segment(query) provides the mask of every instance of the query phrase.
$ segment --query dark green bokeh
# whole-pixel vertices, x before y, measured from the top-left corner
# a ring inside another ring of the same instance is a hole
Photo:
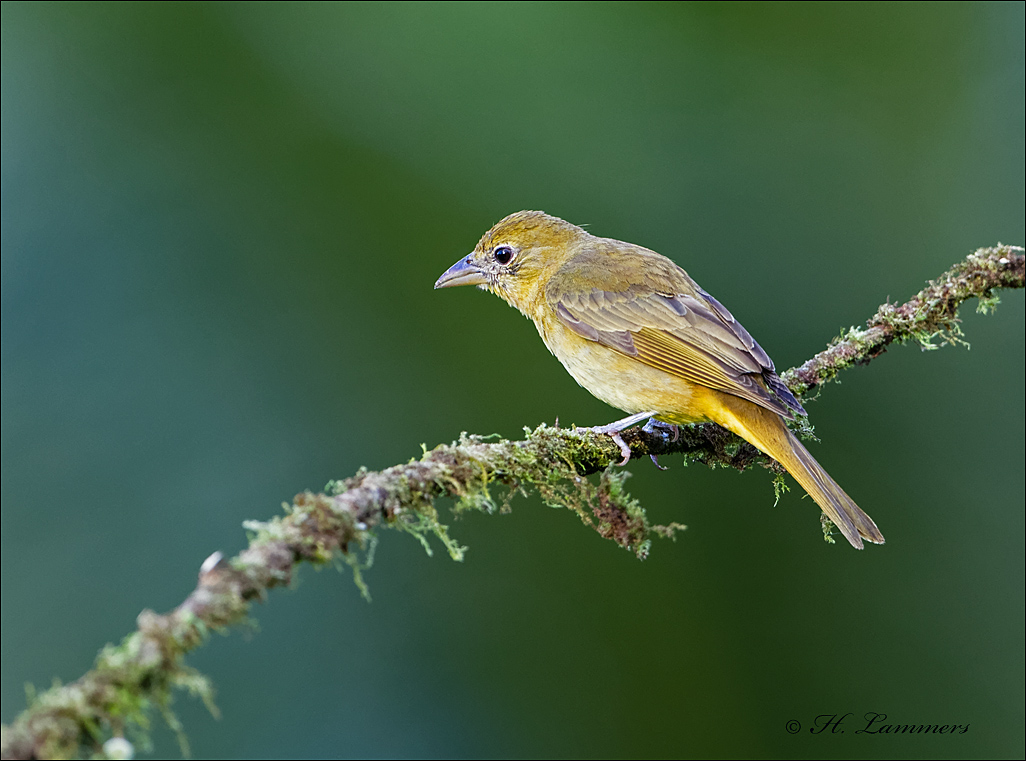
[[[170,609],[188,592],[205,555],[243,547],[242,520],[269,517],[298,490],[405,460],[463,430],[512,436],[542,421],[596,425],[618,414],[576,387],[525,321],[494,298],[469,290],[433,293],[433,280],[505,213],[535,207],[672,256],[743,321],[783,369],[810,356],[842,327],[863,322],[884,299],[903,300],[976,246],[1024,242],[1023,4],[514,4],[390,5],[18,4],[2,3],[2,601],[2,720],[24,708],[23,684],[78,677],[103,643],[123,637],[141,608]],[[368,578],[376,601],[367,606],[345,575],[303,569],[296,591],[276,593],[258,610],[259,633],[216,638],[189,660],[217,682],[221,722],[184,697],[177,702],[196,756],[529,756],[1006,757],[1023,753],[1024,294],[1015,292],[987,319],[963,310],[972,351],[895,348],[869,368],[849,372],[808,408],[820,438],[813,453],[880,524],[889,544],[860,553],[821,542],[815,508],[796,488],[774,509],[769,475],[635,464],[631,487],[655,519],[690,524],[677,543],[658,543],[644,564],[535,499],[516,501],[512,516],[468,516],[453,528],[471,552],[461,566],[386,532]],[[971,724],[962,736],[856,736],[859,717],[874,710],[902,723]],[[851,711],[845,735],[787,734],[785,723]],[[177,753],[173,735],[156,730],[157,753]]]

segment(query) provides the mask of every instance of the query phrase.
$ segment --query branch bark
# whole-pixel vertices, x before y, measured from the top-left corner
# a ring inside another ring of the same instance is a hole
[[[463,434],[459,441],[427,451],[421,459],[373,473],[363,470],[347,480],[331,483],[326,493],[299,493],[282,517],[244,524],[254,535],[247,549],[227,561],[216,552],[201,566],[197,587],[178,608],[162,616],[146,609],[138,616],[138,629],[116,646],[109,645],[99,654],[94,668],[73,683],[38,694],[11,725],[2,727],[2,758],[113,756],[130,749],[123,736],[144,742],[150,707],[161,710],[184,744],[184,738],[169,705],[174,688],[184,688],[205,699],[213,712],[212,687],[206,678],[183,664],[185,654],[202,643],[210,630],[222,630],[245,619],[251,600],[262,598],[271,588],[288,584],[299,563],[325,564],[339,557],[352,567],[357,585],[367,594],[360,572],[379,528],[395,528],[415,535],[430,553],[429,535],[438,537],[453,559],[461,560],[464,549],[451,539],[433,504],[439,496],[456,499],[456,509],[505,510],[512,495],[534,487],[546,502],[567,507],[602,535],[644,559],[653,536],[672,535],[681,525],[651,526],[640,506],[622,489],[626,473],[609,468],[621,458],[619,448],[604,435],[541,425],[520,441],[494,440]],[[927,349],[962,341],[956,309],[969,298],[980,298],[978,311],[991,311],[997,303],[995,289],[1024,287],[1024,253],[1022,247],[1000,246],[977,250],[902,305],[883,304],[864,328],[852,328],[807,362],[782,374],[783,380],[799,396],[833,379],[842,369],[876,359],[890,344],[915,341]],[[689,460],[744,470],[753,464],[780,469],[755,448],[721,428],[712,424],[687,427],[677,441],[636,428],[623,434],[635,457],[682,452]],[[602,471],[597,484],[585,476]]]

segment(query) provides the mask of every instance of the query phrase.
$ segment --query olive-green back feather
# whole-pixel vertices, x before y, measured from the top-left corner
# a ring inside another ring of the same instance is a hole
[[[586,339],[599,342],[651,366],[693,383],[741,397],[789,418],[804,411],[799,402],[781,382],[768,355],[721,304],[702,290],[683,270],[667,258],[643,248],[607,239],[593,239],[596,245],[578,254],[555,273],[546,287],[545,298],[563,324]]]

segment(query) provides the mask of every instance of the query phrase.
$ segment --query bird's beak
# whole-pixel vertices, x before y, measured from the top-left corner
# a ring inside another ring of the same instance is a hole
[[[486,275],[472,262],[472,255],[469,255],[456,263],[440,276],[434,285],[434,289],[463,285],[483,285],[487,283]]]

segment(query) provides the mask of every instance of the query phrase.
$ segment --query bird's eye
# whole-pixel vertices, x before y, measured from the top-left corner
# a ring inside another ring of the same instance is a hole
[[[509,264],[514,257],[515,253],[514,249],[508,246],[499,246],[494,249],[493,254],[495,261],[504,266]]]

